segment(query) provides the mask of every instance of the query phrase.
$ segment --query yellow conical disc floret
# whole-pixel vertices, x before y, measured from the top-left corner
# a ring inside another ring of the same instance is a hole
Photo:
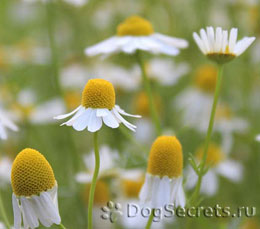
[[[112,109],[115,105],[115,91],[113,85],[109,82],[105,80],[101,79],[92,79],[87,82],[87,83],[83,91],[82,96],[82,105],[86,108],[103,108]]]
[[[137,198],[139,195],[139,193],[143,185],[144,181],[144,177],[138,180],[123,179],[122,183],[124,194],[127,196],[125,197],[132,198]]]
[[[110,199],[110,194],[109,187],[107,183],[101,180],[98,180],[96,184],[96,186],[94,196],[94,204],[97,205],[105,205]],[[84,199],[86,203],[87,204],[88,204],[89,198],[90,186],[92,185],[88,184],[87,183],[86,188],[84,194]]]
[[[117,28],[117,35],[120,36],[128,36],[126,35],[135,36],[145,36],[150,35],[154,33],[153,27],[149,21],[141,17],[137,16],[132,16],[128,18],[124,21],[125,22],[120,23]]]
[[[197,71],[195,75],[195,82],[196,86],[205,92],[209,93],[213,93],[215,89],[216,85],[217,77],[217,70],[214,66],[208,65],[202,65]]]
[[[209,146],[207,154],[206,164],[213,166],[215,166],[224,159],[224,154],[219,146],[214,143],[211,143]],[[203,145],[202,147],[198,148],[197,152],[196,150],[196,155],[199,160],[201,160],[203,155],[204,149]]]
[[[174,136],[161,136],[156,139],[151,148],[148,164],[148,170],[147,168],[148,173],[162,177],[164,176],[168,176],[169,178],[178,177],[182,174],[183,164],[183,160],[182,147],[178,139]]]
[[[26,148],[19,153],[14,161],[12,168],[11,177],[12,187],[14,192],[16,196],[27,196],[38,195],[42,192],[53,188],[56,182],[53,171],[50,165],[43,155],[34,149]]]

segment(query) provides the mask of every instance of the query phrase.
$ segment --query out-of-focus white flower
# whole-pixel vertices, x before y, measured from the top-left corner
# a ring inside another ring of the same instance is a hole
[[[208,172],[203,176],[201,186],[201,192],[209,196],[214,195],[218,190],[219,185],[218,184],[218,176],[222,176],[232,181],[233,182],[237,182],[241,181],[243,174],[243,168],[241,164],[231,159],[227,159],[227,155],[224,154],[222,150],[218,145],[211,143],[209,146],[206,163],[211,166]],[[197,175],[191,166],[188,167],[186,171],[187,175],[187,179],[186,188],[190,189],[194,188],[196,184],[198,179]],[[198,163],[202,157],[204,147],[198,149],[197,153]]]
[[[12,119],[9,119],[10,115],[6,112],[4,110],[0,109],[0,139],[6,140],[7,138],[7,133],[6,129],[9,129],[13,131],[18,131],[18,127],[10,120]]]
[[[14,109],[18,115],[19,119],[23,120],[26,119],[35,124],[41,124],[54,123],[53,116],[57,115],[66,111],[66,107],[63,101],[59,98],[53,98],[45,102],[38,104],[36,104],[36,97],[35,92],[29,89],[26,89],[21,91],[18,95],[17,104],[14,105]]]
[[[87,0],[64,0],[64,2],[68,3],[75,6],[80,7],[84,5],[89,1]]]
[[[87,128],[91,132],[95,132],[101,129],[103,123],[111,128],[118,128],[120,123],[123,123],[129,130],[135,131],[136,128],[137,127],[125,120],[121,115],[129,116],[132,117],[139,118],[142,116],[128,114],[117,105],[115,103],[115,91],[113,85],[109,82],[105,80],[101,79],[93,79],[88,81],[83,91],[82,96],[82,104],[73,111],[67,114],[61,115],[54,117],[54,119],[64,119],[70,116],[74,115],[70,120],[62,124],[63,125],[71,126],[78,131],[82,131]]]
[[[198,46],[204,55],[205,55],[212,60],[218,63],[222,64],[227,62],[242,54],[252,43],[255,39],[255,37],[245,37],[241,40],[237,42],[237,38],[238,30],[237,28],[232,28],[228,37],[228,30],[222,30],[222,27],[217,27],[215,32],[213,27],[207,27],[206,32],[204,28],[200,30],[200,36],[195,32],[193,33],[193,37]]]
[[[179,49],[188,47],[188,43],[186,40],[177,38],[171,37],[154,32],[153,28],[150,22],[140,17],[134,16],[128,18],[122,23],[117,27],[117,35],[112,37],[85,50],[86,55],[93,56],[101,54],[108,55],[115,53],[122,52],[130,54],[134,54],[137,50],[141,50],[157,54],[164,54],[176,56],[179,52]]]
[[[141,190],[140,195],[140,200],[143,205],[147,207],[156,208],[160,208],[166,206],[164,205],[173,204],[177,207],[179,206],[184,207],[186,202],[185,198],[185,194],[183,190],[182,183],[183,180],[182,175],[183,162],[182,147],[180,143],[176,137],[168,136],[161,136],[156,139],[151,148],[149,158],[147,171],[144,184]]]
[[[258,134],[255,138],[256,141],[260,142],[260,134]]]
[[[176,63],[171,60],[159,58],[155,58],[153,59],[147,63],[147,75],[151,78],[156,80],[162,84],[163,85],[168,86],[166,85],[171,86],[177,83],[180,77],[181,77],[189,72],[189,66],[185,63]]]
[[[256,43],[255,44],[254,49],[252,49],[251,58],[253,63],[259,64],[260,62],[260,39],[257,39]]]
[[[156,136],[154,126],[151,121],[150,119],[144,117],[144,118],[135,121],[135,125],[138,126],[138,127],[135,133],[134,134],[137,140],[143,143],[150,143],[155,137]]]
[[[11,175],[12,161],[7,157],[4,157],[0,158],[0,186],[4,186],[5,184],[9,184],[11,181]]]
[[[1,222],[0,223],[0,229],[6,229],[5,225]]]
[[[115,163],[117,159],[118,161],[118,152],[112,149],[105,145],[104,145],[100,147],[100,161],[103,161],[100,165],[99,173],[99,177],[100,179],[106,177],[112,176],[116,176],[118,174],[118,170],[115,167]],[[89,154],[84,156],[84,162],[87,169],[87,172],[81,172],[77,173],[75,179],[76,177],[77,182],[82,183],[91,183],[92,178],[94,170],[95,160],[94,151]]]

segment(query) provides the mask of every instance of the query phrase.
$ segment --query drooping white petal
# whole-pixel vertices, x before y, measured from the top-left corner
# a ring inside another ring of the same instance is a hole
[[[95,110],[94,110],[90,108],[89,108],[85,110],[78,116],[80,117],[75,118],[75,119],[72,125],[75,130],[79,131],[83,131],[88,125],[92,114],[94,115],[95,114]]]
[[[184,178],[180,177],[176,179],[178,180],[177,183],[177,188],[178,186],[176,194],[175,202],[176,207],[178,206],[185,207],[186,202],[185,195],[183,188],[182,181],[183,183],[183,179]]]
[[[101,117],[97,117],[96,115],[96,111],[94,108],[90,115],[88,123],[88,131],[93,132],[95,132],[99,130],[102,126],[102,119]]]
[[[20,198],[22,209],[23,207],[23,214],[26,219],[27,223],[28,223],[29,227],[33,229],[39,226],[39,223],[37,217],[33,208],[31,204],[29,203],[31,202],[24,197],[22,197]]]
[[[154,33],[152,36],[156,37],[159,40],[167,44],[168,45],[179,49],[183,48],[187,48],[188,46],[188,42],[186,40],[178,38],[172,37],[158,33]]]
[[[61,126],[65,125],[70,126],[72,126],[75,120],[83,114],[86,110],[84,107],[81,107],[72,118],[71,118],[67,121],[61,124]]]
[[[115,116],[118,120],[118,121],[123,123],[126,127],[135,132],[135,130],[136,126],[135,126],[124,119],[119,113],[116,108],[112,108],[114,109],[112,111]]]
[[[113,128],[117,128],[119,127],[119,123],[116,119],[112,112],[109,111],[108,115],[107,115],[102,118],[105,124],[110,127]]]
[[[63,119],[68,117],[72,115],[78,111],[82,106],[81,105],[76,108],[76,109],[69,113],[61,115],[55,116],[54,119]]]
[[[97,117],[103,117],[108,115],[109,114],[109,110],[106,108],[102,109],[98,108],[100,109],[97,109],[96,113]]]
[[[241,180],[243,175],[243,168],[241,164],[235,161],[230,160],[226,160],[220,163],[219,164],[216,169],[217,169],[217,172],[223,176],[235,182],[237,182]]]
[[[236,45],[237,37],[238,29],[236,28],[232,28],[230,32],[229,41],[229,51],[230,53],[234,53],[235,45]]]
[[[115,105],[115,107],[120,114],[131,117],[139,118],[143,117],[139,115],[134,115],[127,113],[122,109],[121,109],[119,105]]]
[[[15,194],[12,194],[12,203],[13,207],[14,221],[14,228],[16,229],[20,229],[21,227],[21,212],[18,204],[18,200],[16,198]]]
[[[152,181],[152,176],[150,174],[146,174],[145,179],[145,181],[141,189],[139,196],[141,203],[141,204],[145,205],[151,201],[151,197]]]

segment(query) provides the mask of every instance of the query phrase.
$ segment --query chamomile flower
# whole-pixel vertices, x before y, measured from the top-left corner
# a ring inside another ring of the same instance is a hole
[[[117,105],[115,103],[115,91],[113,85],[109,82],[105,80],[101,79],[90,79],[87,83],[83,91],[81,105],[76,108],[75,110],[70,113],[63,115],[56,116],[55,119],[63,119],[75,114],[70,120],[62,124],[63,125],[71,126],[78,131],[82,131],[88,127],[88,131],[95,132],[99,130],[102,126],[103,121],[109,128],[118,128],[121,122],[128,128],[134,132],[136,127],[124,119],[121,115],[124,115],[132,117],[140,118],[140,116],[128,114]]]
[[[53,171],[50,165],[43,155],[34,149],[26,148],[18,154],[12,166],[11,179],[13,193],[12,197],[14,216],[14,225],[15,229],[20,229],[23,220],[24,228],[36,228],[39,226],[39,222],[46,227],[50,227],[53,223],[58,225],[62,222],[59,214],[57,198],[57,183],[55,179]]]
[[[218,190],[219,185],[218,176],[222,176],[233,182],[239,182],[242,178],[243,172],[243,168],[241,164],[232,159],[228,159],[226,153],[223,152],[221,147],[214,143],[211,143],[208,150],[206,163],[210,168],[207,173],[203,176],[201,186],[201,192],[209,196],[214,195]],[[198,177],[194,170],[189,166],[187,170],[187,181],[186,185],[187,189],[191,189],[195,187],[196,183],[197,183]],[[200,147],[196,153],[196,157],[199,163],[202,157],[204,147]]]
[[[128,18],[117,27],[117,32],[116,36],[114,36],[100,43],[86,49],[85,52],[87,56],[93,56],[101,54],[108,55],[114,53],[122,52],[130,54],[134,53],[138,50],[142,50],[156,54],[164,54],[176,56],[179,52],[179,49],[188,47],[188,43],[186,40],[177,38],[171,37],[157,33],[155,33],[152,25],[149,21],[138,16],[132,16]]]
[[[5,157],[0,158],[0,187],[4,187],[3,186],[10,183],[11,181],[11,174],[12,162],[9,158],[5,156]]]
[[[5,111],[0,108],[0,139],[6,140],[7,138],[7,129],[9,129],[13,131],[18,131],[18,127],[13,123],[9,117],[11,115],[8,115]]]
[[[100,159],[102,162],[100,165],[99,173],[99,177],[101,178],[113,176],[115,176],[119,173],[115,167],[115,163],[117,159],[118,161],[118,152],[112,149],[105,145],[104,145],[100,147]],[[91,153],[84,156],[84,162],[87,169],[87,171],[85,172],[80,172],[76,175],[75,179],[76,177],[77,182],[82,183],[89,183],[91,182],[94,171],[95,159],[94,152],[91,152]]]
[[[180,206],[185,207],[185,196],[182,185],[182,179],[183,160],[182,147],[179,141],[176,137],[172,136],[161,136],[156,139],[151,148],[148,162],[148,166],[144,184],[141,190],[140,195],[140,199],[142,203],[146,206],[153,208],[163,207],[168,204],[175,204],[175,207]]]
[[[255,39],[255,37],[245,37],[237,42],[238,28],[232,28],[229,35],[227,30],[222,30],[222,27],[217,27],[215,32],[213,27],[207,27],[206,30],[201,28],[200,32],[200,36],[195,32],[193,33],[193,37],[199,48],[205,56],[206,55],[209,59],[221,64],[228,62],[232,60],[236,57],[242,54],[252,43]]]

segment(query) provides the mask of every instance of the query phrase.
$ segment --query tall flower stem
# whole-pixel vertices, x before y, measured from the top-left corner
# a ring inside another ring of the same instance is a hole
[[[7,216],[3,203],[1,195],[1,189],[0,191],[0,211],[2,218],[4,221],[8,229],[11,229],[11,227],[8,219]]]
[[[162,130],[161,129],[160,120],[159,120],[155,105],[153,97],[152,90],[149,80],[147,76],[144,63],[141,56],[141,52],[137,50],[136,55],[137,60],[142,72],[142,78],[145,90],[148,97],[149,103],[149,107],[150,113],[152,117],[153,122],[155,126],[156,132],[158,136],[161,135]]]
[[[58,226],[62,229],[66,229],[64,225],[62,224],[61,224]]]
[[[90,189],[89,197],[88,208],[88,229],[92,229],[92,211],[94,199],[95,188],[96,186],[98,176],[100,165],[100,159],[98,143],[98,132],[94,132],[94,143],[95,161],[95,168],[94,172]]]
[[[215,90],[214,99],[211,111],[210,119],[208,127],[207,134],[205,142],[205,148],[204,148],[202,160],[199,166],[199,170],[198,179],[194,192],[191,199],[192,200],[192,204],[196,204],[196,202],[198,198],[201,186],[202,179],[205,173],[204,169],[205,169],[206,162],[208,149],[212,134],[217,105],[219,97],[221,86],[223,69],[223,65],[219,65],[216,88]]]
[[[154,215],[154,211],[155,211],[153,208],[151,214],[149,218],[146,226],[145,229],[150,229],[153,221]]]

